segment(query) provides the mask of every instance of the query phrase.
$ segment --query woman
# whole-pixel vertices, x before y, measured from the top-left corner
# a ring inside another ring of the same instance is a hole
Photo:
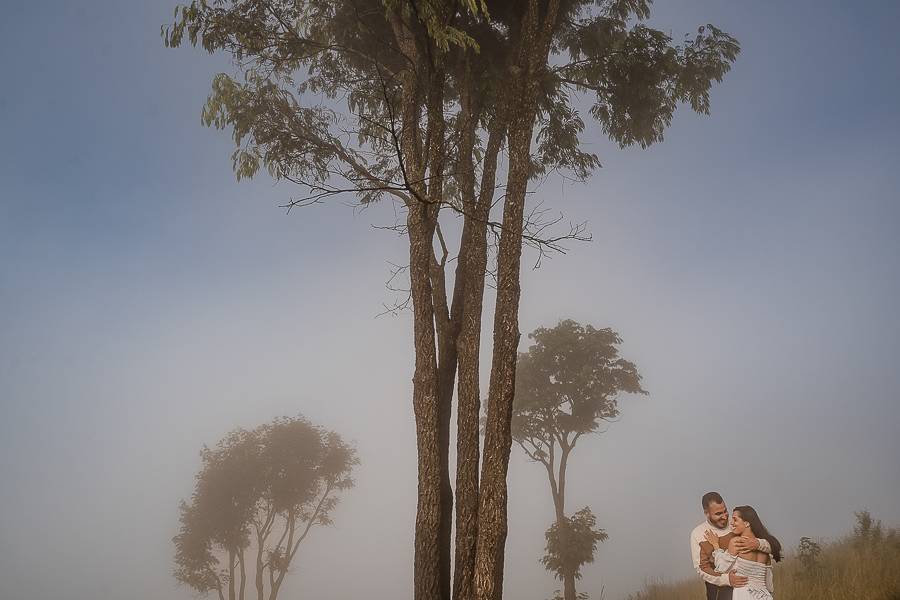
[[[781,544],[764,526],[755,510],[749,506],[741,506],[733,508],[732,521],[732,531],[734,535],[729,539],[727,550],[719,547],[720,539],[710,531],[705,532],[707,540],[714,548],[713,557],[717,571],[724,573],[734,570],[739,574],[748,578],[748,584],[734,589],[733,600],[772,600],[774,591],[771,561],[781,561]],[[771,555],[756,550],[739,553],[736,548],[736,541],[739,537],[764,539],[768,541],[772,551]]]

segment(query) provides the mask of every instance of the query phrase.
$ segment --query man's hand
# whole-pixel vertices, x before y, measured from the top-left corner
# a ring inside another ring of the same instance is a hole
[[[759,549],[759,539],[753,538],[736,537],[734,540],[736,550],[739,554],[757,550]]]
[[[712,546],[714,550],[720,548],[718,536],[710,530],[706,530],[704,534],[705,538]]]
[[[748,578],[739,574],[733,570],[728,573],[730,586],[734,588],[745,586],[748,582]]]

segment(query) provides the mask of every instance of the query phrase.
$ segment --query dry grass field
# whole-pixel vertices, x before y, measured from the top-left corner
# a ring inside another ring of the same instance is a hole
[[[900,532],[894,529],[885,530],[879,521],[873,520],[867,511],[856,513],[857,521],[853,533],[840,540],[827,544],[804,538],[800,546],[788,553],[788,558],[775,566],[775,599],[780,600],[900,600]],[[676,583],[648,583],[641,591],[629,596],[629,600],[705,600],[705,593],[699,579]]]

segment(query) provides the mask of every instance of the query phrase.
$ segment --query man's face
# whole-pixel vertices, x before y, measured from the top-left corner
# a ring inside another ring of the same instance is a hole
[[[726,505],[723,503],[717,503],[713,501],[709,505],[705,512],[708,522],[712,525],[718,528],[725,528],[728,522],[728,511]]]

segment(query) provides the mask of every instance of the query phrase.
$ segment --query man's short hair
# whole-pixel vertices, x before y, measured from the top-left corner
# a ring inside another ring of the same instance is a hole
[[[714,502],[718,504],[724,504],[724,501],[721,495],[717,492],[709,492],[703,495],[701,501],[702,507],[705,512],[708,509],[710,504]]]

